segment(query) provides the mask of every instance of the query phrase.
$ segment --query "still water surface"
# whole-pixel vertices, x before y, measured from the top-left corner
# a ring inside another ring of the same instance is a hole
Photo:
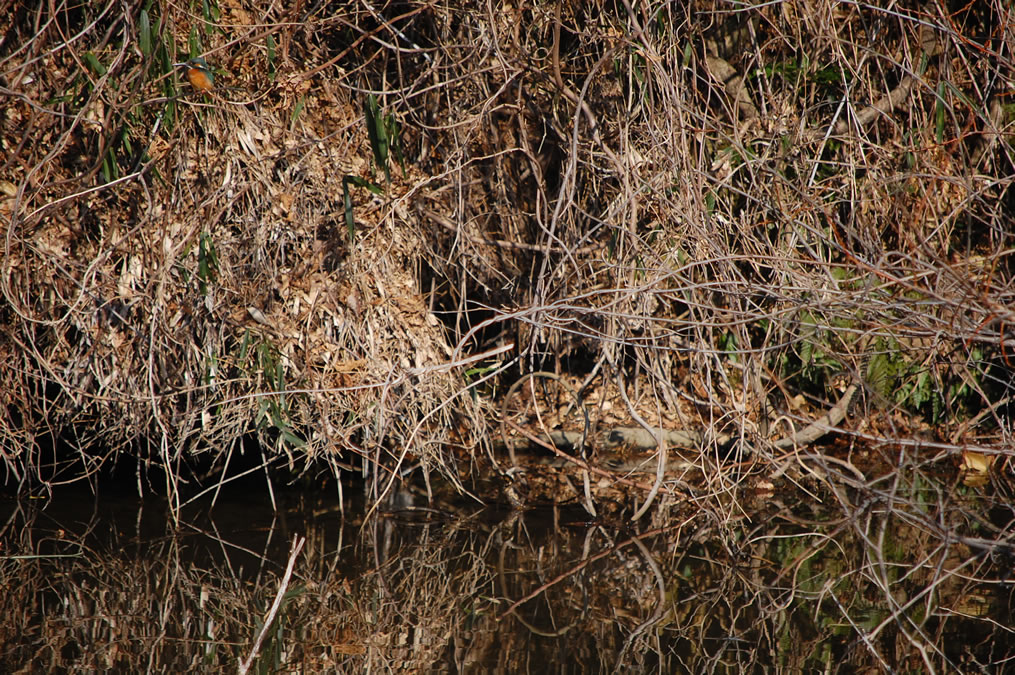
[[[264,632],[251,672],[395,671],[504,672],[736,672],[759,669],[835,672],[994,668],[1013,657],[1010,548],[980,545],[961,517],[977,510],[957,501],[912,511],[871,507],[847,520],[839,510],[810,501],[787,506],[770,494],[738,497],[738,511],[719,518],[714,504],[664,503],[649,522],[589,520],[580,508],[516,511],[468,502],[438,508],[404,492],[370,515],[352,485],[340,505],[337,490],[276,492],[276,510],[262,486],[235,486],[183,509],[176,522],[163,501],[103,489],[98,499],[86,488],[62,489],[46,499],[9,496],[0,501],[1,672],[105,669],[122,672],[235,670]],[[282,584],[293,541],[305,538],[287,585]],[[948,508],[952,531],[966,538],[935,535]],[[280,608],[268,629],[261,631],[271,603],[281,593]]]

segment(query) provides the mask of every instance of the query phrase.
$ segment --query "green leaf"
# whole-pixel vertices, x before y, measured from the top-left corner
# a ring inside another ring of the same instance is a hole
[[[493,364],[495,365],[479,366],[468,369],[463,373],[467,381],[471,381],[472,378],[477,375],[482,376],[487,374],[498,368],[500,364]]]
[[[147,10],[142,9],[140,13],[139,22],[139,47],[142,53],[146,56],[151,55],[152,47],[150,18]]]
[[[377,195],[383,196],[384,190],[379,186],[358,176],[348,175],[345,178],[348,182],[358,187],[364,188]]]
[[[944,134],[945,112],[945,101],[944,99],[945,85],[943,81],[938,84],[937,90],[936,113],[936,140],[939,144],[943,142]]]
[[[893,398],[893,390],[897,385],[900,356],[898,350],[898,345],[883,339],[878,339],[873,346],[874,353],[869,359],[867,369],[867,381],[871,389],[884,398],[889,399]]]
[[[119,178],[118,164],[116,160],[115,153],[112,147],[110,147],[103,157],[102,168],[102,172],[105,182],[109,183]]]
[[[217,255],[213,241],[209,233],[201,233],[199,240],[198,263],[198,275],[200,290],[203,295],[207,292],[207,283],[215,279],[218,268],[218,264]]]
[[[287,445],[294,448],[302,448],[306,445],[305,441],[287,428],[282,428],[281,431],[282,438]]]
[[[378,102],[375,94],[369,94],[364,106],[368,135],[376,165],[387,173],[388,141]]]
[[[100,77],[106,74],[107,70],[103,64],[99,60],[97,56],[93,52],[89,51],[84,56],[85,63],[90,69]]]
[[[811,340],[806,340],[801,343],[800,359],[802,366],[805,368],[809,366],[813,362],[814,344]]]
[[[303,95],[297,101],[291,116],[290,125],[290,131],[293,127],[298,118],[302,113],[305,107],[305,95]]]
[[[345,217],[350,242],[354,241],[355,233],[355,222],[353,216],[353,206],[351,196],[350,185],[367,189],[371,192],[377,195],[384,195],[383,189],[376,185],[358,176],[350,175],[345,175],[342,180],[343,190],[343,197]]]
[[[343,187],[344,212],[350,244],[355,238],[355,223],[352,209],[352,205],[349,176],[343,179],[342,185]]]
[[[405,160],[402,152],[400,140],[400,125],[394,115],[389,114],[385,118],[385,127],[389,140],[388,144],[392,152],[402,171],[403,178],[407,176],[405,166]]]
[[[252,341],[251,333],[249,329],[245,329],[244,334],[239,346],[238,357],[238,361],[243,361],[246,359],[249,347]]]
[[[266,38],[266,45],[268,69],[270,79],[274,80],[276,73],[276,66],[275,62],[276,54],[276,47],[275,40],[272,34],[269,34]]]
[[[221,12],[216,4],[207,0],[202,0],[202,10],[203,16],[206,22],[211,23],[217,22],[221,16]]]

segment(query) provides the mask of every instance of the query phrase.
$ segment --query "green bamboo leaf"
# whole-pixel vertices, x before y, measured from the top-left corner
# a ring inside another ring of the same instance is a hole
[[[275,62],[276,54],[276,45],[275,40],[272,34],[269,34],[266,38],[266,45],[268,68],[269,75],[271,79],[274,79],[276,72],[276,66]]]
[[[221,16],[221,12],[216,3],[206,0],[202,0],[202,11],[205,22],[212,23],[218,22]]]
[[[100,77],[106,74],[107,70],[103,64],[99,60],[95,54],[89,51],[84,56],[85,63],[90,69]]]
[[[349,186],[349,176],[344,178],[342,183],[343,187],[344,211],[348,234],[350,242],[353,242],[355,238],[355,223],[352,210],[352,205],[351,194]]]
[[[101,169],[105,182],[109,183],[115,180],[119,177],[117,162],[115,158],[115,153],[111,147],[104,155]]]
[[[379,186],[358,176],[349,175],[344,178],[349,182],[357,187],[364,188],[377,195],[383,196],[384,190]]]
[[[275,365],[274,380],[274,385],[278,391],[283,391],[285,387],[284,382],[284,366],[280,359]],[[280,404],[284,410],[284,396],[280,396]]]
[[[402,151],[401,144],[400,125],[394,115],[388,115],[385,119],[389,139],[389,145],[394,156],[402,171],[403,178],[407,176],[405,165],[405,159]]]
[[[376,99],[374,99],[374,122],[375,132],[378,142],[380,157],[379,166],[386,167],[389,154],[389,140],[384,122],[384,118],[377,107]]]
[[[305,107],[305,95],[299,98],[295,106],[291,116],[290,125],[290,130],[292,129],[300,115],[301,115]]]
[[[212,237],[209,233],[202,233],[199,239],[198,262],[198,275],[200,291],[202,295],[207,293],[207,284],[214,281],[218,267],[217,255]]]
[[[305,447],[305,441],[287,428],[282,428],[282,438],[290,447],[297,448],[301,448]]]
[[[238,360],[242,362],[246,359],[249,347],[252,341],[251,333],[249,329],[245,329],[243,337],[239,346]]]
[[[147,10],[142,9],[140,13],[139,22],[139,46],[142,53],[146,56],[150,55],[152,50],[152,46],[150,18]]]
[[[355,220],[354,222],[350,185],[358,187],[364,188],[377,195],[383,195],[383,189],[376,185],[358,176],[350,175],[345,175],[342,180],[344,209],[347,228],[350,241],[353,241],[355,236]]]
[[[374,94],[370,94],[367,98],[364,108],[368,134],[376,165],[380,168],[385,169],[388,152],[387,139],[380,113],[379,105]]]
[[[936,140],[939,144],[943,142],[944,134],[945,112],[945,102],[944,97],[945,87],[944,82],[939,82],[937,89],[936,120]]]

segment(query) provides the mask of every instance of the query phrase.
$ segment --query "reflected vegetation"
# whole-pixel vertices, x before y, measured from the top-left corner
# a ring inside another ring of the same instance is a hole
[[[590,521],[580,508],[513,510],[465,503],[439,507],[405,491],[364,521],[364,503],[347,499],[340,509],[335,490],[311,495],[293,488],[278,497],[278,512],[258,490],[238,491],[184,510],[178,524],[156,500],[76,491],[56,492],[51,499],[5,499],[0,559],[2,672],[92,669],[126,672],[234,669],[249,653],[279,586],[293,539],[306,537],[275,620],[265,633],[251,672],[404,670],[555,672],[632,670],[734,672],[763,668],[791,672],[951,671],[1002,668],[1012,658],[1012,507],[1001,483],[970,489],[915,472],[919,480],[872,481],[860,490],[841,480],[781,482],[772,490],[743,491],[725,503],[670,500],[637,526],[625,519]]]

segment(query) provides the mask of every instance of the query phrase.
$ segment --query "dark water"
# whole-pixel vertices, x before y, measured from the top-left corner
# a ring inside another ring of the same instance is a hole
[[[516,672],[694,671],[739,672],[764,668],[798,672],[994,670],[998,673],[1015,653],[1012,636],[1010,513],[982,494],[952,494],[946,502],[894,504],[868,496],[871,503],[847,515],[834,500],[796,499],[789,506],[769,492],[699,503],[673,499],[637,525],[624,518],[590,521],[580,508],[546,508],[522,511],[480,505],[468,499],[439,507],[406,490],[369,515],[360,488],[347,484],[341,504],[337,488],[275,490],[275,509],[263,484],[231,485],[215,499],[202,498],[173,515],[164,501],[109,489],[66,488],[45,499],[9,496],[0,501],[1,671],[232,671],[251,651],[280,585],[295,540],[304,540],[274,620],[264,632],[251,672],[391,671]]]

